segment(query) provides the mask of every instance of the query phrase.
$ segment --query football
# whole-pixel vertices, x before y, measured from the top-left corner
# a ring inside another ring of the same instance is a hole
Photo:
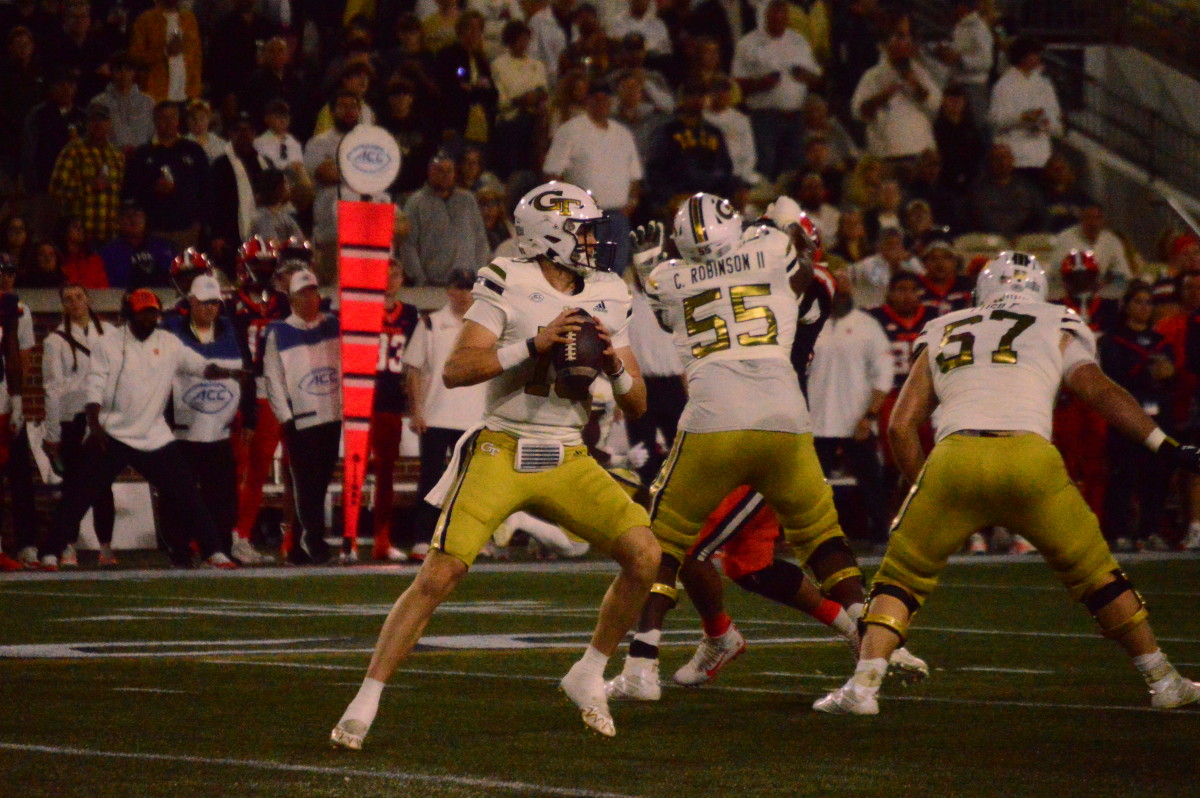
[[[600,336],[596,322],[591,316],[580,311],[585,318],[579,330],[567,333],[568,341],[555,344],[551,351],[555,374],[556,393],[562,397],[581,401],[589,397],[591,384],[601,372],[603,355],[606,345]]]

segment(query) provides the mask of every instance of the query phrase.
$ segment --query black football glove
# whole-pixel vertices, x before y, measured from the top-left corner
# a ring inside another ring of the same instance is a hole
[[[1172,468],[1177,468],[1200,474],[1200,447],[1192,445],[1182,445],[1168,437],[1160,446],[1156,453]]]

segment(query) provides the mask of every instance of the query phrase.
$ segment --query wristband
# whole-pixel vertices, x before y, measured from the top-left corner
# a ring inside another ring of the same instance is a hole
[[[1161,428],[1155,427],[1147,436],[1142,443],[1153,452],[1158,452],[1164,442],[1169,440]]]
[[[634,385],[634,379],[623,366],[620,372],[609,378],[611,382],[614,395],[619,396],[626,394],[631,391]]]
[[[529,349],[529,341],[520,341],[500,348],[496,352],[502,371],[506,371],[519,365],[530,358]]]

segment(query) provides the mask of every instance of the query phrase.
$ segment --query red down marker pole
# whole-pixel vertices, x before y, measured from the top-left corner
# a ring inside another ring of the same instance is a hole
[[[380,337],[382,325],[395,211],[392,203],[338,201],[339,265],[344,447],[343,476],[344,554],[357,553],[357,532],[369,451],[369,437]]]

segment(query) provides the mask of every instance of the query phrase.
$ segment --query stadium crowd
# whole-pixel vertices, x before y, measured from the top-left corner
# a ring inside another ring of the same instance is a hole
[[[395,138],[404,160],[390,193],[396,209],[391,275],[372,429],[375,560],[395,562],[423,554],[437,513],[420,503],[410,552],[390,532],[394,470],[405,420],[420,437],[420,495],[438,480],[455,439],[483,415],[481,391],[445,388],[439,375],[470,302],[474,274],[494,257],[519,255],[511,208],[529,188],[553,178],[589,189],[608,218],[604,235],[628,264],[628,231],[652,219],[669,220],[682,200],[698,190],[727,196],[749,219],[788,196],[815,224],[837,286],[831,319],[815,347],[808,384],[818,450],[828,475],[854,477],[864,539],[881,545],[902,487],[883,432],[925,321],[970,304],[974,275],[992,253],[1011,244],[1039,255],[1056,278],[1055,293],[1100,335],[1103,366],[1168,431],[1190,440],[1200,434],[1200,238],[1168,229],[1147,261],[1080,186],[1075,162],[1060,144],[1064,116],[1034,38],[1007,35],[993,2],[961,0],[949,38],[915,30],[904,3],[881,0],[550,0],[193,0],[19,0],[0,5],[0,34],[7,47],[0,79],[0,294],[57,288],[62,300],[62,325],[37,342],[29,310],[14,302],[6,328],[6,448],[15,548],[6,568],[74,565],[79,518],[91,506],[103,565],[114,563],[112,477],[131,463],[167,498],[160,536],[173,564],[265,564],[258,512],[278,445],[305,453],[289,461],[283,557],[296,565],[327,560],[324,495],[335,474],[341,413],[338,391],[301,390],[296,363],[319,363],[336,388],[338,327],[317,291],[337,284],[338,144],[359,123],[379,125]],[[1200,548],[1200,480],[1162,473],[1137,445],[1109,438],[1096,414],[1067,399],[1056,412],[1055,440],[1114,548]],[[669,447],[683,402],[680,372],[644,301],[634,303],[633,344],[648,379],[651,411],[627,430],[609,414],[596,446],[649,482]],[[44,449],[64,477],[63,498],[49,527],[36,519],[30,439],[21,408],[21,366],[40,345],[45,396]],[[554,553],[579,553],[579,544],[533,516],[510,521]],[[91,310],[89,290],[126,290],[119,330]],[[399,298],[402,286],[444,287],[446,307],[423,313]],[[174,287],[181,299],[165,312],[152,290]],[[1179,514],[1164,514],[1170,495],[1178,496]],[[85,448],[107,439],[105,458]],[[85,409],[104,399],[104,418]],[[171,350],[171,369],[155,361]]]

